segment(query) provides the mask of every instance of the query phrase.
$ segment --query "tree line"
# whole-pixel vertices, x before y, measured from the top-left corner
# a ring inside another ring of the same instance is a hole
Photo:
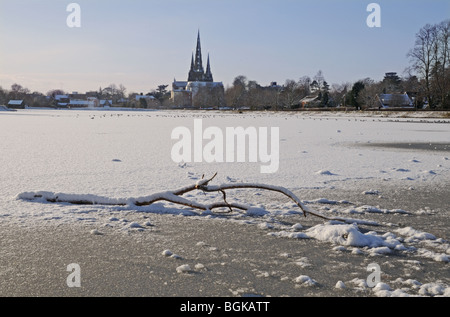
[[[405,75],[401,77],[395,72],[387,72],[382,80],[376,81],[370,78],[365,78],[353,83],[345,83],[328,85],[321,70],[312,78],[305,76],[297,80],[289,79],[281,86],[274,86],[262,87],[258,83],[243,76],[236,77],[231,87],[227,87],[225,94],[226,105],[235,108],[246,106],[252,109],[295,109],[306,106],[301,101],[311,95],[309,106],[318,107],[335,107],[376,108],[380,106],[380,94],[392,94],[391,106],[401,105],[401,98],[394,98],[406,93],[414,102],[414,107],[419,108],[427,107],[431,109],[450,109],[450,51],[449,47],[450,19],[433,25],[429,24],[420,29],[416,36],[413,48],[406,55],[411,65],[404,70]]]
[[[295,109],[306,107],[336,107],[375,108],[379,106],[379,94],[396,94],[407,93],[414,101],[414,107],[419,108],[428,107],[432,109],[450,109],[450,51],[449,46],[450,18],[436,24],[428,24],[421,28],[416,35],[414,46],[406,53],[411,65],[405,70],[403,78],[394,72],[387,72],[382,80],[376,81],[370,78],[365,78],[353,83],[329,84],[320,69],[314,77],[304,76],[297,80],[287,79],[281,86],[274,83],[267,86],[260,85],[257,81],[248,79],[245,75],[238,75],[231,85],[226,87],[222,93],[203,91],[195,97],[192,103],[199,107],[227,107],[235,109],[242,108],[257,110],[272,110]],[[18,84],[13,84],[10,90],[0,88],[0,104],[5,104],[12,99],[22,99],[27,105],[42,107],[54,105],[54,97],[65,92],[59,89],[50,90],[45,95],[37,91],[32,92]],[[127,89],[122,85],[111,84],[107,87],[86,93],[85,96],[111,100],[115,104],[127,107],[149,107],[145,98],[135,98],[139,93],[126,93]],[[167,89],[168,85],[161,85],[146,94],[158,101],[157,106],[170,107],[175,106],[170,98],[170,93]]]

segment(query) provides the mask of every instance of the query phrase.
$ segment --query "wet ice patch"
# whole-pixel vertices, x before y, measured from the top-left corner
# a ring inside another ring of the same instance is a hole
[[[282,231],[268,233],[268,235],[272,236],[285,238],[302,239],[308,239],[310,238],[306,233],[302,232],[294,232],[286,231],[282,230]]]
[[[350,202],[346,200],[332,200],[325,198],[320,198],[313,200],[303,201],[303,203],[308,204],[329,204],[333,205],[338,204],[350,204]]]
[[[308,258],[306,257],[302,257],[300,258],[296,260],[295,259],[295,264],[303,268],[310,267],[311,265],[311,263],[310,263]]]

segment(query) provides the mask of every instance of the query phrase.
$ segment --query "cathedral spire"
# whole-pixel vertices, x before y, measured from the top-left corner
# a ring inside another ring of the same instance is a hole
[[[194,56],[192,52],[191,62],[191,66],[190,71],[193,71],[195,66],[194,65]]]
[[[209,81],[212,82],[213,80],[213,79],[210,66],[210,61],[209,54],[208,52],[207,65],[205,76],[205,81]]]
[[[199,72],[203,72],[202,59],[201,48],[200,37],[200,33],[198,30],[197,44],[196,48],[195,65],[195,70]]]
[[[188,82],[213,82],[213,79],[211,71],[209,57],[208,53],[207,68],[205,73],[203,66],[201,47],[200,35],[200,31],[198,29],[196,49],[191,58],[191,66],[188,77]]]

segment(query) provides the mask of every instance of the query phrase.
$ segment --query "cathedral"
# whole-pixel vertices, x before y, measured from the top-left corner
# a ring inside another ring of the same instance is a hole
[[[200,38],[200,32],[198,32],[195,56],[192,53],[190,68],[187,81],[180,81],[174,80],[171,93],[171,100],[174,106],[191,107],[201,108],[202,107],[218,107],[224,104],[224,87],[222,82],[214,82],[211,70],[209,54],[208,54],[206,70],[204,70],[202,56]]]

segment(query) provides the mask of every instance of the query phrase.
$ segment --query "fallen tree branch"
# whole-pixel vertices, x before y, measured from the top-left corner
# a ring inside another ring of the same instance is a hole
[[[18,195],[18,199],[33,201],[39,201],[57,203],[67,203],[81,205],[101,205],[124,206],[128,205],[143,206],[147,206],[159,201],[165,201],[184,206],[205,211],[220,208],[228,208],[229,212],[234,208],[246,211],[252,207],[237,203],[228,203],[226,199],[226,190],[239,189],[261,189],[280,193],[291,199],[300,209],[305,217],[309,214],[327,220],[333,220],[347,222],[347,219],[339,218],[331,218],[311,210],[304,204],[300,200],[296,195],[289,190],[283,187],[264,184],[252,183],[239,183],[216,185],[208,185],[217,175],[216,172],[211,178],[207,179],[203,178],[193,185],[188,186],[172,191],[157,193],[144,197],[134,199],[130,198],[126,199],[117,199],[92,195],[83,195],[67,194],[47,192],[27,192]],[[195,190],[200,190],[204,192],[220,192],[223,196],[223,202],[216,202],[208,204],[201,203],[181,197],[182,195]]]

